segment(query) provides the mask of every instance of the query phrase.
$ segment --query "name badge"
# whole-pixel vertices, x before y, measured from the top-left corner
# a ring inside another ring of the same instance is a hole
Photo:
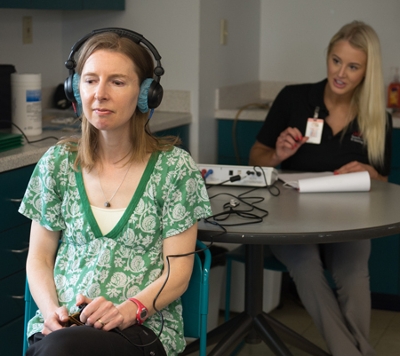
[[[305,142],[307,143],[316,144],[320,144],[321,141],[323,128],[324,124],[324,120],[318,118],[319,108],[320,107],[316,107],[313,118],[308,118],[307,122],[305,135],[309,139]]]

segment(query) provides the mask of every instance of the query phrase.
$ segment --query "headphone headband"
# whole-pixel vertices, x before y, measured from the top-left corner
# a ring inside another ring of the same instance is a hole
[[[66,68],[70,70],[70,74],[73,74],[76,66],[76,63],[74,59],[74,55],[89,38],[97,34],[108,32],[112,32],[117,33],[120,37],[124,37],[129,39],[138,44],[143,44],[149,49],[153,56],[156,61],[157,65],[154,70],[154,74],[156,77],[156,79],[159,83],[160,77],[164,74],[164,70],[161,64],[161,57],[159,53],[153,44],[144,37],[143,35],[128,29],[113,27],[103,28],[94,30],[90,33],[84,36],[79,40],[72,46],[71,51],[67,60],[65,63]]]
[[[67,99],[71,101],[77,116],[81,114],[82,110],[81,106],[82,106],[79,90],[79,75],[75,73],[76,63],[74,56],[75,54],[89,38],[98,34],[108,32],[112,32],[117,34],[121,37],[127,38],[139,45],[143,44],[152,54],[156,62],[156,66],[153,71],[154,77],[145,79],[141,85],[138,101],[138,108],[143,114],[159,106],[163,96],[163,89],[160,83],[160,77],[164,74],[164,70],[161,64],[161,57],[154,45],[150,42],[142,35],[136,32],[122,28],[111,27],[109,28],[103,28],[94,30],[90,33],[84,36],[73,45],[70,53],[65,65],[69,72],[69,76],[64,83],[64,88]]]

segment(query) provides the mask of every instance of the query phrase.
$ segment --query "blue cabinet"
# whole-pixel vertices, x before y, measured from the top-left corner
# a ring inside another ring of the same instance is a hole
[[[57,10],[125,10],[125,0],[112,0],[114,1],[106,0],[70,0],[66,1],[58,0],[0,0],[0,8],[8,8],[15,9],[19,8],[30,9]]]
[[[0,0],[0,8],[30,8],[31,2],[31,0]]]
[[[24,318],[23,316],[11,322],[5,326],[0,329],[1,332],[0,337],[0,342],[2,353],[2,355],[9,356],[21,356],[23,351],[22,347],[23,343],[22,335],[24,328]],[[20,333],[22,329],[22,334]]]
[[[182,143],[181,147],[186,150],[189,151],[189,125],[184,125],[173,128],[154,132],[154,135],[158,137],[167,136],[171,135],[172,136],[177,136],[181,139]]]
[[[24,297],[26,274],[25,270],[26,260],[29,243],[29,238],[31,221],[17,212],[18,208],[25,191],[34,167],[34,165],[25,167],[5,172],[0,174],[0,215],[2,218],[0,221],[0,305],[3,305],[0,315],[0,336],[1,354],[9,356],[20,356],[22,353],[22,345],[24,330],[23,318],[24,312]]]
[[[218,119],[218,164],[231,165],[248,165],[248,162],[250,150],[256,139],[256,137],[263,123],[262,121],[249,121]]]
[[[81,0],[56,1],[52,0],[30,0],[30,4],[31,3],[29,8],[34,9],[55,10],[79,10],[83,9],[83,1]]]
[[[400,296],[400,236],[396,235],[371,240],[372,249],[369,263],[370,269],[371,292],[378,294],[396,295]],[[398,307],[400,311],[400,305]]]
[[[369,264],[370,268],[370,275],[373,306],[385,309],[400,310],[400,234],[371,240],[372,248]],[[400,184],[400,129],[393,129],[393,144],[391,168],[391,173],[389,177],[389,182],[397,184]],[[400,210],[400,201],[399,208]]]
[[[125,0],[83,0],[83,9],[88,10],[125,10]]]
[[[389,177],[389,182],[400,184],[400,129],[394,129],[392,138],[393,142],[392,152],[391,169],[391,173]]]

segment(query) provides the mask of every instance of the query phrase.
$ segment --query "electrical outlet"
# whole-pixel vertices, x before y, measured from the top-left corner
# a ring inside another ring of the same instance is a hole
[[[22,27],[23,27],[22,31],[22,36],[23,44],[31,44],[33,41],[32,17],[30,16],[24,16],[22,19]]]
[[[266,184],[271,185],[278,179],[278,174],[277,170],[271,167],[257,167],[247,166],[225,165],[203,164],[197,164],[198,167],[206,183],[213,185],[219,184],[228,185],[245,186],[264,187]],[[238,180],[231,181],[229,180],[233,177]]]
[[[228,27],[227,20],[223,19],[221,19],[220,22],[220,45],[227,45],[228,33]]]

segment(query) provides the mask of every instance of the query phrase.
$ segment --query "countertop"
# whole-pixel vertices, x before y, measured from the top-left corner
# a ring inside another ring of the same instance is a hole
[[[230,120],[234,119],[246,121],[264,121],[268,113],[268,109],[250,108],[241,110],[241,108],[236,109],[220,109],[216,110],[215,117],[217,119],[223,119]],[[400,128],[400,112],[392,113],[393,121],[393,127],[397,129]]]
[[[25,142],[23,146],[18,148],[2,152],[0,152],[0,172],[4,172],[10,170],[19,168],[36,163],[47,150],[51,146],[55,144],[60,138],[79,134],[79,132],[73,132],[57,130],[58,131],[48,130],[43,130],[42,135],[32,136],[28,136],[29,141],[34,141],[49,137],[53,137],[43,141],[32,143]],[[192,121],[192,115],[189,113],[155,111],[149,123],[150,130],[154,133],[164,130],[184,125],[190,124]]]

